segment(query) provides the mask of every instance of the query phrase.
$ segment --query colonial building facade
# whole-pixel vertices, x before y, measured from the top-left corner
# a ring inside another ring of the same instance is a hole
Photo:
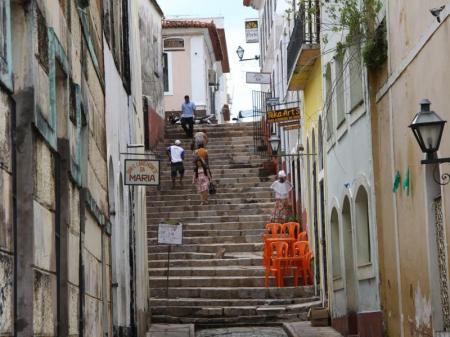
[[[192,102],[196,103],[198,115],[215,115],[219,121],[223,120],[223,106],[228,103],[227,93],[226,74],[230,71],[229,66],[225,32],[223,28],[223,18],[207,18],[209,19],[181,20],[167,20],[163,22],[163,43],[164,49],[163,56],[164,68],[163,73],[164,79],[165,113],[179,113],[185,95],[189,95]]]
[[[134,1],[20,1],[0,0],[0,241],[0,335],[5,336],[119,336],[144,335],[147,330],[148,314],[148,282],[146,255],[145,190],[141,187],[130,188],[123,185],[123,157],[119,152],[127,152],[130,144],[145,144],[146,139],[142,93],[139,11],[138,3]],[[142,4],[156,11],[155,24],[160,26],[162,13],[154,0]],[[158,94],[150,101],[161,106],[162,92],[158,100]],[[152,58],[161,63],[161,48]]]

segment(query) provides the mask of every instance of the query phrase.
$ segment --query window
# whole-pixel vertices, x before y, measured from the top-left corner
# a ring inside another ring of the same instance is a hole
[[[12,90],[12,56],[11,33],[10,10],[10,4],[9,0],[0,0],[0,81],[8,88]]]
[[[351,111],[362,102],[363,98],[363,92],[362,71],[361,54],[359,46],[354,46],[350,49],[349,58],[350,88],[350,111]]]
[[[332,266],[332,274],[334,279],[341,277],[341,270],[340,247],[340,241],[339,222],[337,210],[334,207],[330,218],[331,236],[331,240],[332,262],[331,260]]]
[[[345,95],[344,88],[344,72],[343,57],[336,57],[335,77],[336,89],[336,101],[337,123],[338,128],[342,124],[345,119],[345,98],[344,93]]]
[[[357,246],[358,266],[367,264],[371,262],[370,245],[369,217],[368,208],[368,196],[366,191],[364,187],[360,187],[357,193],[355,201],[356,232],[357,240]]]
[[[169,76],[168,53],[163,53],[163,78],[164,88],[164,92],[169,92]]]
[[[326,68],[325,78],[326,90],[326,112],[325,110],[326,115],[326,119],[327,139],[329,140],[331,137],[333,133],[334,128],[333,121],[333,98],[332,91],[331,72],[331,68],[329,64],[328,64]]]
[[[319,171],[323,170],[324,166],[323,157],[323,136],[322,121],[321,117],[319,117],[318,126],[318,145],[319,163]]]

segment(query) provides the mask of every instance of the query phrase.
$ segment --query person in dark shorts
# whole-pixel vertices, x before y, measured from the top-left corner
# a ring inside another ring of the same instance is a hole
[[[167,149],[167,153],[170,161],[171,169],[172,187],[175,188],[176,182],[177,172],[180,176],[180,185],[183,186],[184,168],[183,162],[184,158],[184,150],[181,146],[181,140],[176,140],[173,145],[169,146]]]

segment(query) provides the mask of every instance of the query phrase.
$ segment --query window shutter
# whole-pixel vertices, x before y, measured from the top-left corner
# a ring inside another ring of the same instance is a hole
[[[13,89],[12,84],[12,49],[11,42],[10,9],[10,0],[0,0],[0,80],[4,86],[11,90]]]

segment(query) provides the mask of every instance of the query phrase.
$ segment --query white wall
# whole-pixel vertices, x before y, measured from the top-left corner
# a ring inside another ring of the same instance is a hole
[[[190,56],[191,64],[191,79],[192,95],[191,100],[195,103],[198,109],[207,109],[208,104],[207,93],[207,59],[208,55],[205,51],[204,40],[203,36],[193,36],[190,41],[191,45],[191,52]]]

